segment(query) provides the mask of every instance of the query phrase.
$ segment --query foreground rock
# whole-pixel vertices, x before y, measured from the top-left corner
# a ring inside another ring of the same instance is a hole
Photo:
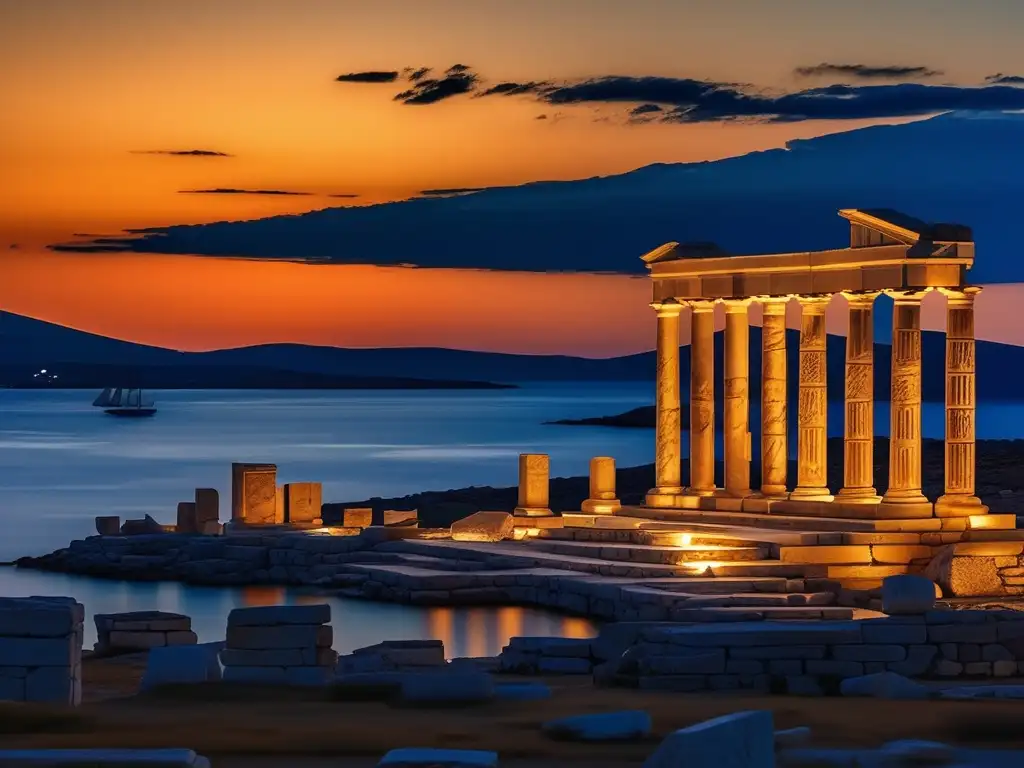
[[[187,749],[29,749],[25,750],[0,750],[0,768],[30,768],[35,765],[44,768],[58,768],[62,766],[81,768],[96,766],[110,767],[141,768],[148,766],[155,768],[210,768],[210,760]]]
[[[775,736],[772,713],[767,711],[750,711],[724,716],[676,731],[668,736],[644,764],[644,768],[733,768],[775,768]]]
[[[403,748],[389,751],[377,764],[378,768],[498,768],[498,753],[489,751],[421,748]]]
[[[81,702],[81,652],[83,632],[84,606],[68,597],[31,597],[27,598],[0,598],[0,700],[42,702],[76,705]]]
[[[153,649],[148,653],[146,669],[141,684],[141,690],[145,691],[156,687],[168,685],[195,684],[220,681],[222,677],[218,655],[224,646],[222,642],[207,644],[158,647]]]
[[[651,716],[643,711],[634,710],[573,716],[543,723],[543,731],[553,738],[578,741],[626,741],[643,739],[650,735],[652,728]]]

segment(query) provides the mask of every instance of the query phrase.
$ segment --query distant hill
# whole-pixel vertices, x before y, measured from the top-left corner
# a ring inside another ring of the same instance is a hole
[[[200,353],[187,353],[112,339],[0,311],[0,386],[39,386],[33,375],[43,367],[58,373],[61,386],[94,388],[113,385],[167,388],[375,388],[470,387],[550,381],[653,381],[655,367],[654,351],[602,360],[567,356],[522,355],[426,348],[351,349],[287,344],[257,346]],[[1020,381],[1024,380],[1024,348],[982,341],[977,343],[978,399],[1022,400]],[[922,389],[925,399],[937,401],[944,399],[944,334],[926,331],[923,335],[924,372]],[[828,373],[830,399],[842,399],[845,373],[845,337],[829,336]],[[875,344],[875,399],[888,400],[891,346]],[[754,398],[759,390],[761,329],[750,327],[750,390]],[[796,387],[799,334],[788,332],[788,364],[790,385]],[[681,375],[685,383],[689,375],[689,348],[681,349]],[[724,336],[720,332],[715,338],[717,363],[722,366]],[[716,386],[721,389],[721,370],[717,371]]]
[[[893,208],[928,221],[951,221],[972,226],[978,247],[972,283],[1024,281],[1024,260],[1018,258],[1019,202],[1024,196],[1024,114],[964,112],[898,125],[874,126],[789,142],[786,147],[708,162],[656,164],[613,176],[489,189],[464,196],[415,200],[362,207],[329,208],[300,215],[278,216],[249,221],[172,226],[138,230],[132,237],[57,246],[69,250],[117,250],[360,264],[414,264],[419,266],[537,271],[643,272],[640,255],[668,241],[714,241],[731,253],[793,252],[842,246],[848,242],[849,224],[835,215],[838,208]]]

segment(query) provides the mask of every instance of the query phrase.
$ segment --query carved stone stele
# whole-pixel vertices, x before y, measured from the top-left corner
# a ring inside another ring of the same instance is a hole
[[[549,456],[545,454],[519,454],[519,473],[518,504],[513,513],[518,516],[551,516],[553,512],[549,508]]]
[[[593,457],[590,462],[589,498],[582,503],[581,510],[586,513],[593,514],[613,514],[621,508],[621,504],[616,495],[616,479],[614,458],[608,457]]]

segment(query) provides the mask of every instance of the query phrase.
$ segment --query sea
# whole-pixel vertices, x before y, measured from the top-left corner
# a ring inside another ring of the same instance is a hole
[[[276,462],[280,482],[322,481],[325,501],[351,501],[478,485],[515,486],[519,452],[549,453],[552,476],[585,475],[591,456],[610,455],[623,467],[652,462],[655,436],[651,430],[549,425],[544,422],[615,414],[653,402],[653,382],[523,384],[519,389],[433,391],[155,391],[159,412],[151,419],[115,419],[90,406],[96,393],[70,390],[0,390],[0,562],[47,552],[94,533],[97,514],[136,518],[148,513],[161,522],[174,522],[177,501],[190,499],[196,486],[220,490],[222,519],[228,514],[231,462]],[[337,651],[344,652],[385,639],[443,638],[450,656],[496,654],[513,634],[587,636],[595,630],[591,622],[524,608],[420,608],[332,598]],[[196,587],[170,583],[129,583],[0,567],[0,596],[71,595],[83,602],[89,614],[158,609],[189,614],[202,641],[223,639],[225,616],[233,607],[323,600],[301,591],[270,587],[237,589]],[[978,413],[979,438],[1024,437],[1024,403],[982,404]],[[943,436],[943,404],[926,402],[922,413],[925,437]],[[842,403],[830,407],[830,432],[842,434]],[[888,408],[876,403],[877,432],[887,434]],[[92,621],[87,621],[87,644],[94,640]]]

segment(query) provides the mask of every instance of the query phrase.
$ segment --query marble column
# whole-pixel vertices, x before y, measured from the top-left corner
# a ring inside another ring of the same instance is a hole
[[[687,492],[697,495],[710,495],[715,491],[714,383],[714,301],[695,301],[690,303],[692,308],[691,327],[690,439],[690,482]]]
[[[790,499],[829,501],[833,499],[827,487],[827,395],[826,334],[825,313],[830,300],[829,296],[799,297],[802,312],[799,357],[797,488],[791,494]]]
[[[762,300],[763,313],[762,326],[761,431],[761,495],[771,498],[780,498],[786,495],[788,459],[787,416],[786,310],[789,298],[770,298]]]
[[[725,300],[726,316],[724,362],[724,488],[729,497],[743,498],[752,495],[750,485],[751,437],[749,429],[749,328],[748,309],[751,299]]]
[[[680,373],[679,360],[679,319],[683,305],[671,299],[664,302],[651,304],[657,312],[656,379],[656,446],[655,467],[656,487],[648,492],[646,501],[648,505],[666,507],[674,505],[674,497],[682,492],[681,469]]]
[[[874,416],[873,305],[878,293],[843,293],[849,305],[849,327],[846,344],[844,444],[844,483],[836,498],[843,501],[876,502],[880,501],[873,484],[873,420]]]
[[[889,464],[889,486],[882,500],[886,503],[928,503],[922,492],[921,384],[922,372],[921,339],[921,301],[926,292],[920,291],[894,291],[891,388],[890,407],[891,413]]]
[[[947,298],[945,428],[945,493],[936,501],[935,514],[940,517],[963,516],[988,512],[975,494],[976,453],[975,444],[976,404],[976,367],[974,321],[974,301],[981,288],[969,287],[961,291],[943,290]]]
[[[611,457],[595,457],[590,460],[589,497],[582,502],[581,509],[584,513],[597,514],[613,514],[621,509],[621,504],[616,495],[616,477],[615,460]]]

